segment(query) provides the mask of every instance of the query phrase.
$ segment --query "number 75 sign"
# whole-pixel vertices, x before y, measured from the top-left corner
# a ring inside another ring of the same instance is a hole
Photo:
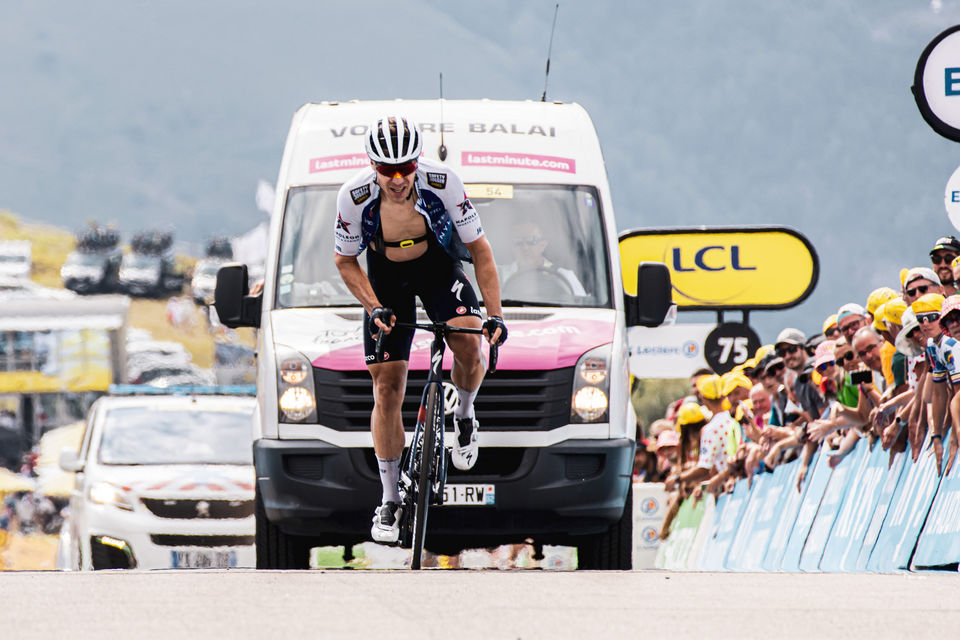
[[[760,346],[760,339],[754,330],[746,324],[729,322],[721,324],[709,333],[704,343],[704,356],[709,366],[720,375],[749,360]]]

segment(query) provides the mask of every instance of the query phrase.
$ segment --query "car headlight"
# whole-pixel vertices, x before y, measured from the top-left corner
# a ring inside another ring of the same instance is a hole
[[[279,421],[284,422],[316,421],[316,400],[313,387],[312,366],[309,360],[302,354],[292,349],[278,346],[277,351],[278,373],[278,395]]]
[[[88,497],[90,501],[98,504],[111,505],[121,509],[132,511],[133,505],[126,493],[121,489],[107,482],[98,482],[91,485],[88,490]]]
[[[612,344],[607,344],[593,349],[581,356],[576,364],[571,404],[571,421],[575,423],[582,423],[605,422],[608,418],[610,377],[609,372]]]

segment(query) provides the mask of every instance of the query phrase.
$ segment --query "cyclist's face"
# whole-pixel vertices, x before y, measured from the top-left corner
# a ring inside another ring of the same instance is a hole
[[[388,201],[398,204],[407,200],[411,195],[416,174],[415,172],[403,177],[395,173],[391,178],[376,172],[376,179],[382,194]]]

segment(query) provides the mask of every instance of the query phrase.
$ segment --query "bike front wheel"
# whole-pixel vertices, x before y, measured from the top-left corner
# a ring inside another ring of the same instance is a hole
[[[419,471],[416,484],[415,509],[413,523],[411,569],[420,569],[422,565],[422,556],[425,539],[428,513],[435,476],[439,471],[435,463],[437,456],[435,450],[438,442],[437,435],[443,427],[444,413],[443,397],[438,384],[432,384],[427,393],[424,416],[423,433],[418,453],[419,459]]]

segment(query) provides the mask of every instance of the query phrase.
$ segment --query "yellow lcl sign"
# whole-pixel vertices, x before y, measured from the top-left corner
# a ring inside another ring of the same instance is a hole
[[[664,262],[670,270],[674,302],[682,309],[696,310],[731,309],[776,309],[795,306],[812,292],[818,279],[819,265],[815,250],[808,240],[798,232],[784,227],[757,227],[735,228],[709,228],[628,231],[620,235],[620,249],[624,288],[627,294],[636,295],[637,267],[641,261]]]

